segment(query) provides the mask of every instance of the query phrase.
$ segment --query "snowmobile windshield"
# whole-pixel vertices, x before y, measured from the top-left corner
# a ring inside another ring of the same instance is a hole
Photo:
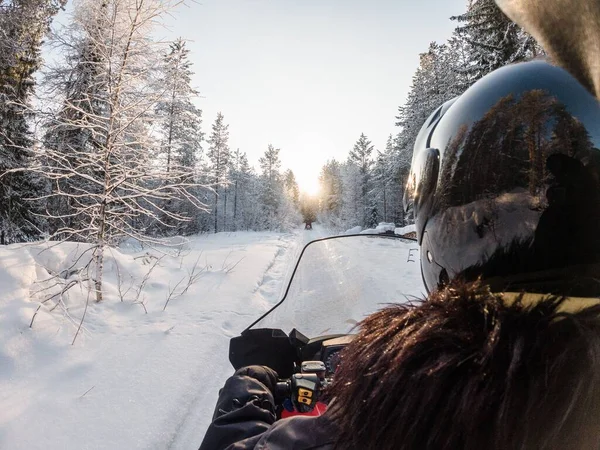
[[[362,235],[334,237],[311,242],[303,250],[283,300],[250,328],[276,328],[288,333],[294,328],[310,338],[332,334],[345,334],[354,332],[357,323],[371,313],[391,303],[405,302],[421,296],[424,291],[419,265],[419,251],[416,242],[391,235]]]

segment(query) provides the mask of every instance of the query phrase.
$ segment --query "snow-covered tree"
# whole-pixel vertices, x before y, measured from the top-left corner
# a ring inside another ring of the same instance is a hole
[[[39,152],[43,164],[39,169],[53,185],[53,191],[48,195],[51,199],[64,197],[68,199],[68,213],[51,215],[51,219],[64,222],[55,232],[63,238],[80,240],[93,244],[93,278],[97,301],[102,301],[102,277],[105,246],[116,243],[123,238],[147,239],[146,227],[157,220],[164,226],[170,226],[160,218],[167,217],[175,222],[191,220],[184,214],[165,207],[169,202],[185,200],[200,210],[205,207],[190,191],[196,185],[188,179],[188,174],[175,166],[167,167],[156,163],[151,156],[159,145],[150,126],[156,105],[169,96],[168,86],[158,90],[154,70],[160,64],[163,46],[151,40],[154,25],[178,2],[167,0],[103,0],[81,0],[75,4],[72,26],[55,44],[66,59],[54,69],[49,71],[48,80],[53,83],[54,94],[59,100],[52,119],[47,125],[46,140],[50,144]],[[76,227],[66,220],[68,216],[77,217]],[[66,135],[74,137],[61,142],[61,137]]]
[[[347,161],[346,163],[341,166],[342,194],[342,202],[340,214],[340,221],[344,228],[348,228],[358,226],[364,227],[366,223],[367,219],[366,209],[364,208],[361,185],[361,174],[358,166]]]
[[[243,178],[243,184],[238,185],[239,205],[238,215],[240,219],[242,228],[246,230],[260,230],[264,229],[263,213],[261,193],[262,185],[262,181],[251,166],[247,165],[245,169],[241,169],[241,173],[245,174]]]
[[[294,174],[292,170],[290,168],[284,172],[283,176],[283,180],[286,194],[296,208],[297,209],[299,205],[299,187]]]
[[[460,89],[465,85],[464,74],[461,78],[457,72],[457,67],[453,65],[454,57],[448,46],[433,42],[426,53],[420,54],[420,64],[413,78],[412,85],[405,104],[399,108],[396,125],[401,128],[396,143],[403,149],[409,149],[411,155],[413,146],[419,131],[427,118],[440,106],[445,102],[461,94]]]
[[[244,198],[248,188],[247,183],[250,173],[250,169],[246,154],[241,152],[239,148],[232,152],[231,151],[230,166],[229,170],[231,185],[228,193],[232,198],[230,202],[232,210],[230,223],[233,231],[242,228],[244,205]]]
[[[38,214],[42,207],[41,203],[28,201],[45,188],[39,177],[29,171],[9,172],[18,168],[29,168],[36,164],[32,154],[33,138],[28,122],[31,112],[29,103],[35,87],[34,75],[41,65],[41,44],[53,17],[64,4],[66,0],[13,0],[0,2],[0,176],[0,219],[0,242],[3,243],[33,239],[41,235],[44,223]]]
[[[228,143],[229,135],[228,126],[224,121],[224,116],[220,111],[212,127],[212,131],[208,140],[209,148],[207,153],[210,163],[210,167],[209,172],[214,191],[214,232],[218,233],[219,194],[222,188],[228,185],[229,181],[229,172],[228,174],[230,155],[230,149]]]
[[[342,206],[343,202],[342,191],[342,167],[340,163],[334,159],[328,161],[321,170],[319,179],[320,185],[320,200],[319,209],[321,220],[334,229],[339,229],[343,228],[341,221]]]
[[[373,170],[372,185],[372,190],[370,194],[376,207],[376,210],[383,221],[387,222],[389,218],[388,214],[389,210],[389,186],[391,182],[390,165],[387,157],[389,153],[383,153],[378,150]],[[388,145],[391,143],[388,139]]]
[[[291,226],[300,222],[300,200],[299,187],[292,169],[287,169],[281,177],[282,189],[282,200],[279,212],[278,221],[280,225],[280,229],[287,229]]]
[[[263,220],[266,228],[273,230],[278,224],[278,215],[283,193],[280,170],[281,164],[279,157],[280,149],[276,149],[273,145],[269,144],[268,148],[259,160],[259,164],[261,169],[261,179],[262,183],[261,196],[263,211]]]
[[[541,50],[535,40],[507,17],[496,4],[494,0],[475,0],[470,2],[467,12],[451,18],[458,22],[457,33],[470,44],[470,52],[469,63],[467,67],[473,82],[490,72],[510,63],[522,60],[538,54]]]
[[[400,226],[405,226],[407,219],[403,204],[403,199],[405,187],[408,179],[413,151],[412,147],[405,147],[398,145],[397,138],[392,139],[391,135],[386,146],[386,153],[391,186],[388,198],[388,203],[391,210],[391,217],[393,222]]]
[[[356,213],[361,225],[372,225],[371,215],[372,211],[375,206],[369,196],[372,183],[372,170],[373,162],[372,155],[374,147],[363,132],[355,144],[353,149],[349,154],[348,163],[353,166],[356,167],[357,171],[349,171],[348,175],[352,174],[357,178],[351,182],[357,186],[354,188],[358,190],[358,195],[355,200]]]
[[[304,223],[311,223],[316,221],[318,216],[319,208],[319,198],[308,194],[303,191],[299,198],[300,212],[302,219]]]
[[[189,58],[189,51],[184,40],[180,38],[170,45],[170,51],[165,57],[161,69],[164,73],[159,80],[159,85],[163,86],[167,92],[166,98],[158,103],[156,111],[159,118],[162,133],[161,146],[161,156],[164,161],[166,169],[170,171],[171,167],[186,168],[192,173],[196,165],[203,138],[201,127],[202,123],[202,111],[195,106],[192,100],[198,96],[198,92],[191,86],[193,72],[191,68],[192,64]]]
[[[197,170],[202,150],[203,133],[201,129],[202,119],[202,111],[195,106],[192,100],[199,94],[191,85],[193,72],[188,50],[183,39],[179,38],[171,44],[160,68],[161,75],[157,84],[166,90],[165,98],[157,103],[156,112],[161,132],[161,141],[159,161],[164,166],[169,177],[165,182],[170,183],[179,181],[191,183],[198,175]],[[163,215],[161,222],[169,223],[171,232],[185,235],[199,232],[197,221],[182,222],[176,221],[167,215]],[[172,213],[183,213],[190,218],[194,216],[197,211],[193,204],[186,199],[170,200],[162,207]],[[181,174],[180,179],[177,180],[170,176],[173,169]],[[194,197],[200,195],[194,191]],[[170,231],[162,229],[162,233]]]
[[[93,21],[99,21],[106,16],[102,15],[92,18],[86,18],[81,6],[75,10],[75,19],[70,26],[52,37],[52,41],[65,50],[62,60],[46,71],[43,82],[49,95],[57,95],[59,103],[50,113],[50,118],[45,124],[44,143],[49,155],[46,163],[59,173],[66,166],[80,174],[54,178],[51,183],[47,206],[50,234],[57,238],[86,240],[90,237],[86,235],[77,236],[67,231],[62,237],[61,230],[82,230],[87,228],[89,217],[79,214],[81,208],[86,208],[97,202],[92,196],[100,194],[102,173],[96,164],[84,164],[80,162],[94,160],[101,152],[106,139],[105,125],[110,109],[108,94],[109,87],[106,75],[106,61],[103,57],[101,46],[96,35],[83,31],[83,23],[92,20],[86,27],[90,32],[96,26]],[[105,3],[102,7],[107,10],[109,4]],[[110,26],[107,22],[97,26]]]

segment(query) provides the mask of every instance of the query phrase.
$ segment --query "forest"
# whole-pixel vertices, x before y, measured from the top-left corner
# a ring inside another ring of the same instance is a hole
[[[338,232],[354,226],[371,227],[382,221],[405,225],[411,222],[401,203],[412,155],[414,138],[427,117],[443,102],[457,96],[484,75],[504,65],[542,55],[537,43],[504,15],[491,0],[469,1],[465,11],[450,18],[457,26],[447,43],[432,42],[421,56],[408,95],[394,118],[397,132],[388,136],[386,148],[376,149],[366,134],[361,134],[345,160],[330,159],[320,171],[320,193],[314,197],[301,193],[292,170],[282,170],[280,154],[286,150],[269,144],[256,167],[252,167],[244,150],[230,147],[226,111],[218,113],[209,127],[201,112],[198,89],[191,82],[194,70],[184,36],[172,42],[154,40],[154,31],[162,19],[183,2],[176,0],[76,0],[67,25],[53,28],[52,22],[67,0],[0,0],[0,236],[2,244],[48,239],[85,242],[101,248],[131,238],[151,242],[170,236],[238,230],[280,230],[299,225],[304,220],[317,220]],[[51,46],[59,58],[47,65],[43,59],[43,45]]]

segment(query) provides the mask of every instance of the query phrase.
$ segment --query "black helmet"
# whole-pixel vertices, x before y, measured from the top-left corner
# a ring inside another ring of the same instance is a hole
[[[600,103],[567,72],[544,61],[534,61],[504,67],[481,79],[459,97],[441,106],[425,123],[415,143],[411,171],[405,196],[405,207],[413,205],[418,237],[421,248],[421,270],[426,287],[430,291],[457,277],[469,281],[482,277],[495,291],[523,291],[600,298]]]

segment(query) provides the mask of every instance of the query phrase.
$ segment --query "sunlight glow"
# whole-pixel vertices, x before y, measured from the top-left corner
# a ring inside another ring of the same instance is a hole
[[[319,194],[320,188],[320,184],[318,179],[318,175],[304,172],[299,173],[295,174],[300,192],[307,194],[311,196],[315,196]]]

